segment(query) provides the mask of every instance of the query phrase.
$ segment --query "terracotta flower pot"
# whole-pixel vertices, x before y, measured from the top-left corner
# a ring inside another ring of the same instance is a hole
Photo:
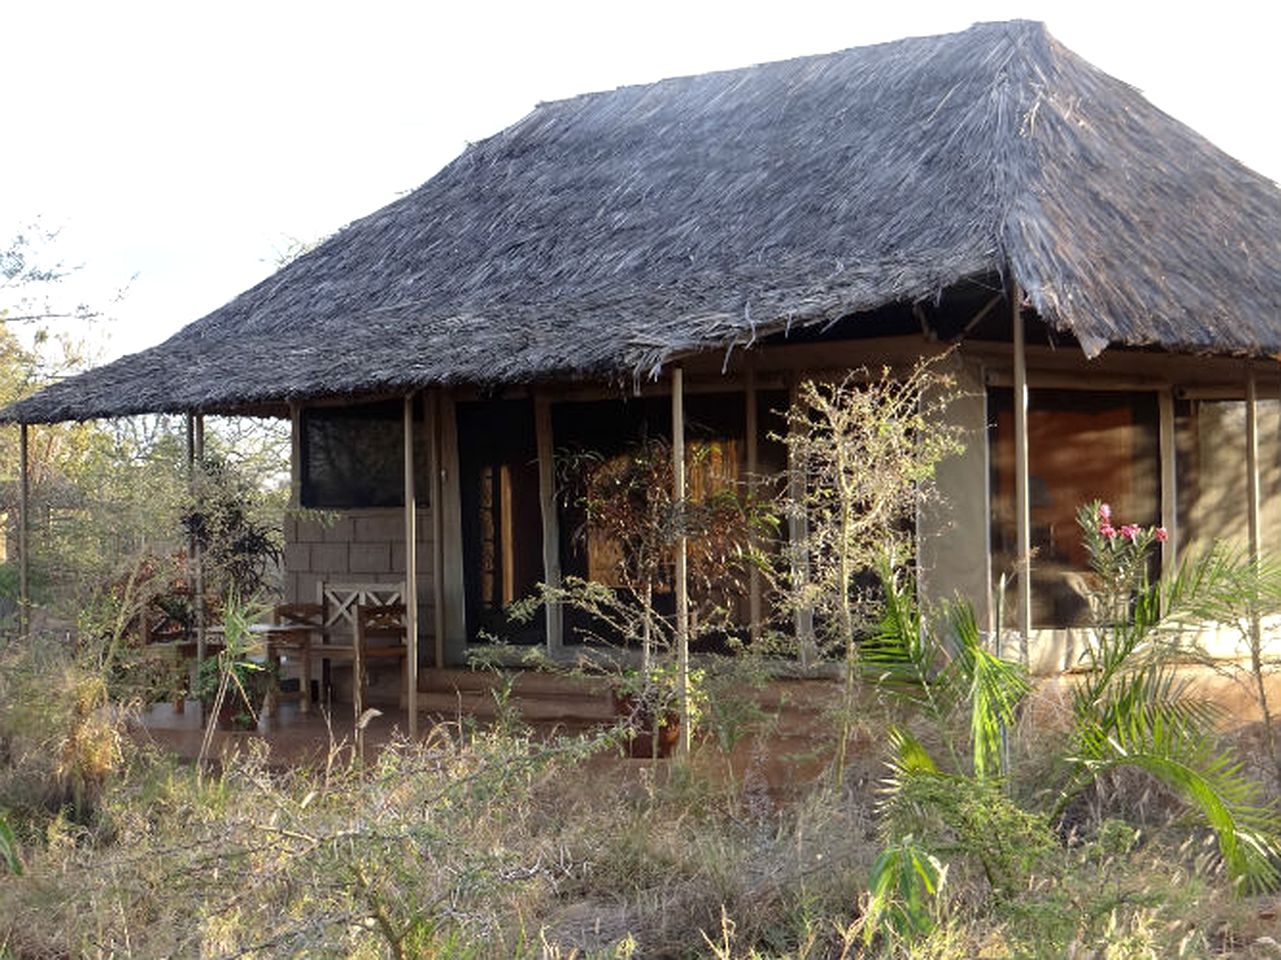
[[[674,752],[680,736],[680,714],[674,711],[666,711],[658,722],[657,739],[655,743],[655,719],[651,705],[641,701],[633,694],[621,692],[614,690],[612,696],[615,715],[630,721],[631,735],[625,746],[628,756],[636,759],[669,758]]]

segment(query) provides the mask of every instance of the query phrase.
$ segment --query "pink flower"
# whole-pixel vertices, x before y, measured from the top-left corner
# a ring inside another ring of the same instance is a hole
[[[1121,527],[1120,531],[1120,535],[1126,539],[1132,542],[1136,539],[1140,532],[1140,526],[1133,524],[1126,524]]]
[[[1098,515],[1102,526],[1103,525],[1109,525],[1112,518],[1112,510],[1109,504],[1105,503],[1101,503],[1098,509]]]
[[[1117,530],[1109,523],[1105,522],[1100,525],[1099,530],[1100,535],[1109,540],[1115,539],[1117,535]]]
[[[1156,541],[1162,543],[1167,541],[1168,537],[1168,533],[1165,527],[1156,527],[1154,530],[1154,536]]]

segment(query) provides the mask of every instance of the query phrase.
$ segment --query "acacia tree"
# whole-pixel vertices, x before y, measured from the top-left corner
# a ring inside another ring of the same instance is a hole
[[[92,612],[108,597],[103,615],[113,625],[119,621],[119,596],[130,595],[129,606],[137,608],[148,584],[164,585],[165,558],[182,551],[185,521],[200,513],[197,534],[207,539],[216,574],[224,568],[235,582],[257,587],[279,547],[276,527],[287,496],[288,429],[273,421],[225,417],[210,423],[206,441],[210,467],[198,476],[200,490],[209,492],[210,507],[201,511],[191,504],[182,423],[177,417],[149,416],[100,421],[41,425],[31,430],[29,455],[31,576],[34,596],[57,615],[84,623],[103,618]],[[88,322],[103,316],[102,309],[72,302],[62,284],[78,268],[64,264],[52,246],[58,235],[37,223],[17,230],[0,249],[0,409],[20,400],[55,378],[84,369],[94,360],[85,334]],[[0,429],[0,509],[16,524],[20,461],[16,429]],[[0,565],[0,606],[13,606],[18,588],[13,565]]]
[[[838,382],[803,381],[787,414],[788,433],[780,438],[788,447],[788,481],[779,501],[780,511],[791,520],[792,539],[781,558],[787,565],[777,577],[782,588],[779,609],[812,616],[819,653],[844,664],[835,776],[843,777],[848,740],[854,723],[854,704],[859,676],[859,640],[873,627],[880,608],[880,590],[874,572],[880,564],[902,568],[915,557],[914,526],[918,507],[936,492],[933,483],[935,469],[942,460],[963,451],[963,430],[947,421],[946,408],[953,396],[954,382],[933,360],[920,360],[905,375],[884,367],[876,375],[865,369],[854,370]]]

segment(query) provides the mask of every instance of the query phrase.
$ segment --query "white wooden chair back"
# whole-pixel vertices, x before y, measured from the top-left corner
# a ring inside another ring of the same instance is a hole
[[[323,581],[318,586],[318,600],[323,610],[323,626],[330,636],[344,634],[355,637],[357,608],[362,605],[373,605],[377,606],[404,603],[404,583],[367,583]]]

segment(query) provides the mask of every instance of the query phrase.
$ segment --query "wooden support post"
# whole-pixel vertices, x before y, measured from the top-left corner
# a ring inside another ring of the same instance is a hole
[[[1249,556],[1254,573],[1258,573],[1262,556],[1261,492],[1259,454],[1257,380],[1254,363],[1247,363],[1246,396],[1246,426]],[[1262,653],[1262,642],[1258,590],[1252,594],[1250,625],[1250,635],[1252,662],[1258,663]]]
[[[1246,394],[1246,426],[1249,554],[1251,563],[1256,566],[1260,563],[1262,552],[1261,493],[1259,450],[1257,378],[1253,363],[1247,365]]]
[[[1160,485],[1161,497],[1160,522],[1167,532],[1167,538],[1161,545],[1161,568],[1163,576],[1172,574],[1177,563],[1178,526],[1177,505],[1177,455],[1173,390],[1166,388],[1158,392],[1159,418],[1159,449],[1161,478]]]
[[[195,456],[196,446],[194,416],[189,412],[185,417],[185,442],[187,485],[187,497],[189,509],[195,511],[196,486],[197,482]],[[188,532],[186,556],[187,593],[190,611],[194,614],[196,603],[195,571],[197,562],[197,544],[194,526]],[[203,651],[198,650],[198,660],[203,658]]]
[[[20,633],[24,636],[28,634],[30,629],[30,604],[29,581],[30,570],[29,549],[30,482],[29,445],[29,426],[25,422],[20,424],[19,443],[20,464],[18,541],[19,555],[19,623]]]
[[[206,621],[204,572],[203,567],[203,549],[197,541],[194,545],[193,568],[190,572],[194,583],[194,607],[196,626],[196,648],[197,670],[207,655],[206,638]],[[200,509],[202,501],[204,450],[204,415],[197,414],[193,417],[192,442],[194,463],[197,468],[195,490],[197,495],[193,505],[196,509]]]
[[[689,755],[691,737],[688,681],[689,665],[689,620],[687,566],[687,540],[683,528],[683,513],[686,494],[683,369],[676,365],[672,370],[672,418],[673,496],[677,507],[682,513],[682,528],[676,542],[675,571],[676,639],[678,663],[678,694],[680,717],[680,754],[685,757]]]
[[[1017,607],[1022,661],[1026,667],[1030,659],[1031,621],[1031,559],[1030,488],[1027,421],[1029,400],[1027,381],[1025,331],[1021,307],[1021,293],[1018,283],[1011,278],[1008,287],[1013,333],[1014,369],[1015,481],[1017,587],[1018,591]]]
[[[441,414],[440,391],[437,387],[428,395],[429,409],[428,414],[431,472],[430,502],[432,525],[434,666],[441,670],[445,665],[444,541],[443,503],[442,499],[443,477],[443,467],[441,459]]]
[[[748,497],[754,508],[758,488],[759,456],[758,447],[759,417],[755,370],[747,369],[745,381],[746,458],[747,488]],[[754,562],[749,570],[749,628],[751,641],[755,644],[761,639],[762,595],[761,572]],[[755,548],[754,536],[750,545]]]
[[[291,460],[290,464],[291,472],[289,506],[296,511],[301,506],[302,445],[301,405],[296,402],[289,402],[291,441]]]
[[[810,572],[808,545],[809,528],[804,509],[794,509],[789,519],[789,550],[793,593],[798,594],[808,583]],[[807,669],[816,663],[818,655],[814,626],[813,609],[797,604],[794,611],[794,630],[799,649],[801,666]],[[807,479],[792,459],[791,448],[789,444],[788,485],[788,497],[794,505],[804,505],[807,494]],[[799,399],[799,384],[793,379],[789,389],[789,406],[794,409]],[[795,430],[794,426],[789,425],[789,430]]]
[[[540,505],[542,525],[543,573],[544,584],[553,591],[561,586],[559,519],[556,502],[553,428],[550,399],[540,391],[535,393],[533,400],[538,468]],[[547,602],[545,607],[546,646],[548,655],[554,660],[563,652],[563,609],[559,603]]]
[[[415,394],[411,392],[404,397],[403,412],[404,505],[405,543],[405,592],[404,596],[407,650],[406,673],[406,702],[408,713],[408,730],[411,740],[418,737],[418,675],[419,663],[418,610],[417,500],[415,482]]]

